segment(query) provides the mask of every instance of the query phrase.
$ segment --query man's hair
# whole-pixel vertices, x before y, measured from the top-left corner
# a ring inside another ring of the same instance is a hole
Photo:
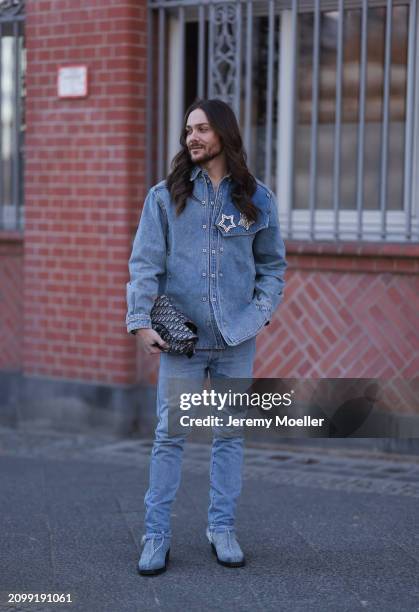
[[[202,109],[205,113],[211,127],[219,137],[224,149],[228,171],[231,175],[232,183],[232,199],[239,211],[246,215],[249,220],[256,221],[258,208],[254,204],[251,199],[257,189],[257,184],[253,175],[248,170],[246,161],[247,157],[244,149],[239,127],[233,110],[223,101],[216,99],[198,99],[190,105],[185,114],[180,140],[181,149],[174,157],[171,164],[171,171],[166,180],[167,187],[176,206],[176,214],[178,215],[185,209],[187,198],[193,194],[193,181],[190,181],[190,174],[195,164],[191,159],[186,143],[186,125],[189,114],[196,109]]]

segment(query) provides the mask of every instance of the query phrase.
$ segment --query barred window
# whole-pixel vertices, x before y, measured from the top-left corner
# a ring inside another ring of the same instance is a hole
[[[184,0],[150,2],[150,29],[157,52],[149,60],[149,92],[156,83],[150,107],[150,124],[160,135],[157,150],[157,165],[149,158],[149,179],[162,179],[177,148],[182,113],[197,95],[222,98],[233,106],[241,123],[251,171],[269,185],[278,195],[280,216],[286,238],[315,240],[347,240],[410,241],[419,239],[418,140],[418,80],[419,51],[416,0],[409,3],[353,1],[349,8],[344,8],[343,0],[323,2],[317,0],[281,5],[273,1],[217,4],[209,6]]]
[[[23,168],[23,155],[25,124],[25,110],[24,105],[25,91],[26,53],[24,41],[23,14],[23,2],[17,0],[0,2],[0,149],[1,153],[0,168],[0,230],[23,230],[24,177]]]

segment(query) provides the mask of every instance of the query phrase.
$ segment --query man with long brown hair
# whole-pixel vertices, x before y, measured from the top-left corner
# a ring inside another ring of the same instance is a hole
[[[272,191],[250,173],[236,117],[230,107],[219,99],[195,101],[186,112],[180,140],[181,149],[173,160],[169,177],[151,188],[146,198],[129,262],[130,280],[127,284],[127,331],[138,335],[143,349],[149,354],[161,353],[157,394],[157,425],[150,464],[150,484],[144,500],[146,505],[144,544],[138,567],[140,574],[153,575],[166,570],[171,540],[170,512],[180,481],[184,435],[174,435],[169,426],[169,379],[235,379],[252,377],[257,334],[268,322],[282,298],[286,265],[284,244],[280,232],[276,200]],[[240,492],[244,442],[242,432],[236,435],[220,435],[214,430],[210,470],[210,496],[207,536],[219,563],[229,567],[243,567],[245,560],[235,534],[235,511]],[[156,295],[168,294],[173,302],[198,328],[199,338],[193,358],[167,353],[168,346],[152,327],[150,313]]]

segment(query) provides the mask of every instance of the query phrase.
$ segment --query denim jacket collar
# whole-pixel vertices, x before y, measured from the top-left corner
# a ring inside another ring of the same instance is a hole
[[[195,165],[192,170],[190,174],[190,181],[194,181],[202,170],[202,169],[199,165]]]
[[[209,176],[207,171],[200,166],[201,165],[195,164],[190,174],[190,181],[194,181],[200,174],[201,173],[205,176]],[[231,173],[227,173],[224,178],[228,177],[231,178]]]

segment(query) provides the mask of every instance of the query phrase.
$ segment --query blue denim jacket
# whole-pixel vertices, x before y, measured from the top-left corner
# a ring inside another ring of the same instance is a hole
[[[162,181],[151,188],[146,198],[128,265],[131,280],[127,283],[127,332],[151,326],[150,313],[155,297],[164,293],[170,296],[176,306],[197,325],[199,338],[196,349],[218,349],[236,345],[257,334],[269,321],[274,311],[282,300],[286,265],[284,244],[281,237],[275,196],[269,188],[259,181],[252,200],[259,209],[257,221],[249,224],[233,203],[231,196],[232,180],[229,175],[222,179],[215,193],[207,172],[199,166],[194,166],[189,179],[194,182],[193,194],[187,201],[184,211],[177,217],[166,183]]]

